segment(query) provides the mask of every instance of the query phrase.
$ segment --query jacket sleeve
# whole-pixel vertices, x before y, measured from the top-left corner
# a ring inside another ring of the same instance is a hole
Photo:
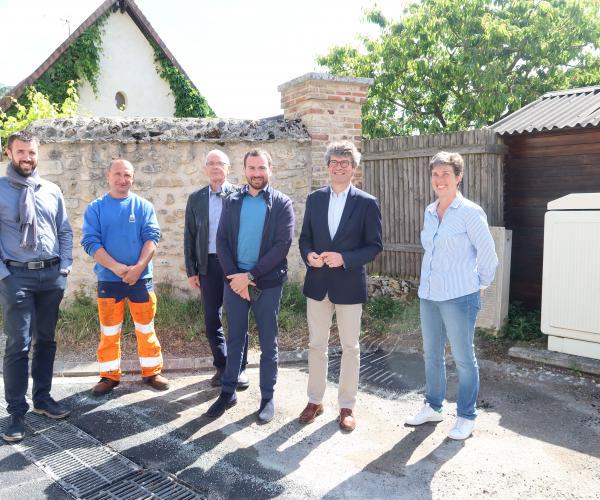
[[[216,241],[216,248],[218,257],[225,276],[227,276],[239,272],[237,265],[234,259],[234,254],[232,250],[232,243],[229,237],[230,232],[229,229],[231,216],[232,206],[231,202],[226,198],[223,203],[222,211],[217,232]]]
[[[314,251],[313,237],[311,223],[311,213],[312,197],[309,195],[306,201],[306,205],[304,215],[302,227],[299,239],[299,248],[301,257],[307,267],[309,266],[307,260],[307,255]]]
[[[382,222],[381,213],[376,199],[367,199],[368,204],[363,227],[363,245],[353,250],[342,252],[342,256],[344,261],[344,266],[346,270],[350,270],[361,267],[373,261],[383,248],[382,239]]]
[[[294,215],[292,201],[287,197],[276,202],[281,203],[281,207],[277,212],[277,220],[274,220],[270,223],[275,224],[275,234],[272,246],[262,255],[251,272],[256,278],[263,276],[275,268],[279,263],[285,259],[291,246],[294,230]]]
[[[198,265],[197,267],[198,259],[196,253],[196,244],[195,244],[197,233],[197,229],[195,221],[195,218],[192,206],[192,196],[188,197],[185,214],[184,231],[184,258],[187,276],[189,277],[198,275]]]

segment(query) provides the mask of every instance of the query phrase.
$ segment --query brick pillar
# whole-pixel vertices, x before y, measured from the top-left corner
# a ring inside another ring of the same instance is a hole
[[[309,73],[283,84],[277,87],[281,94],[281,105],[286,119],[302,119],[311,137],[311,186],[313,190],[328,183],[327,168],[324,161],[324,153],[329,142],[343,139],[353,141],[359,150],[361,149],[362,135],[361,109],[367,97],[369,87],[374,79],[342,77],[320,73]],[[353,183],[358,186],[362,186],[362,171],[359,167]]]

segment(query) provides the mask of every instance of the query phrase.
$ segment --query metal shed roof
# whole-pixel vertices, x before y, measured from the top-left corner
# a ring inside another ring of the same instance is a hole
[[[600,85],[595,86],[548,92],[536,100],[497,122],[489,127],[499,134],[517,134],[525,132],[537,132],[578,127],[592,127],[600,125]]]

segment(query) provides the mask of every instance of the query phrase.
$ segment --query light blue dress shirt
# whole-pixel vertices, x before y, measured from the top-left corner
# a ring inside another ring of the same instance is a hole
[[[208,254],[216,254],[216,235],[222,211],[222,206],[223,188],[230,184],[226,181],[221,187],[219,191],[215,192],[211,190],[209,185],[209,215],[208,248]]]
[[[328,208],[328,226],[331,238],[333,240],[339,226],[345,205],[350,188],[349,184],[348,187],[343,191],[339,193],[334,192],[333,188],[330,188],[330,198]]]
[[[420,236],[425,252],[422,263],[418,294],[420,298],[436,301],[444,301],[470,294],[490,284],[493,280],[498,262],[493,239],[489,230],[486,215],[482,208],[458,193],[446,211],[440,224],[436,211],[438,201],[431,204],[425,209],[424,226]]]
[[[56,257],[60,257],[60,269],[70,269],[72,265],[72,245],[73,233],[67,215],[64,200],[59,187],[51,182],[44,179],[39,179],[40,183],[35,192],[35,206],[37,221],[37,231],[38,241],[35,249],[24,248],[20,247],[21,235],[19,221],[19,199],[21,195],[21,188],[11,183],[8,177],[0,177],[0,280],[11,274],[3,261],[10,260],[25,262],[47,260]]]

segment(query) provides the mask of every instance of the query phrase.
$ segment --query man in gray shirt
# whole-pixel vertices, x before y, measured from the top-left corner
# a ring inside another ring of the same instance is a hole
[[[7,143],[7,154],[10,160],[5,177],[0,177],[0,301],[3,307],[4,329],[7,338],[3,367],[5,397],[10,418],[1,438],[9,442],[21,441],[25,432],[24,417],[29,408],[25,398],[28,382],[28,353],[33,342],[31,374],[33,381],[32,398],[35,412],[57,420],[68,416],[70,412],[65,406],[53,400],[50,394],[56,348],[55,333],[59,307],[66,285],[66,280],[72,264],[72,230],[67,217],[63,196],[58,186],[40,177],[37,171],[39,140],[27,132],[22,131],[9,136]]]

